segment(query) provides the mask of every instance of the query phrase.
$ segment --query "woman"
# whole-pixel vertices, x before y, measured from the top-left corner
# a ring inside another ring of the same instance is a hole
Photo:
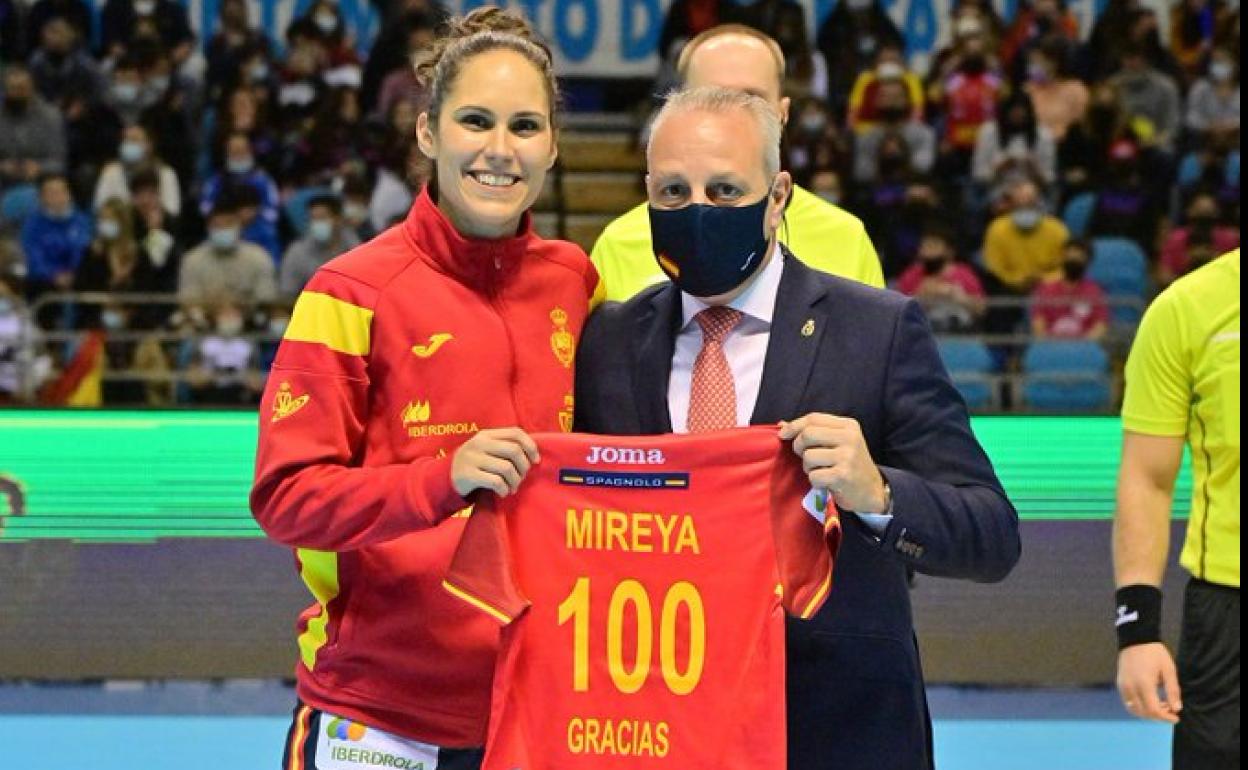
[[[520,18],[490,7],[453,22],[420,68],[432,98],[415,129],[419,148],[434,166],[433,181],[419,195],[405,221],[317,271],[297,303],[264,394],[252,511],[269,536],[296,548],[300,571],[316,599],[299,622],[298,704],[287,741],[287,767],[315,767],[315,753],[362,748],[442,770],[477,767],[484,741],[498,633],[496,624],[446,594],[440,583],[466,521],[462,513],[485,491],[504,496],[515,490],[538,454],[526,431],[557,431],[571,423],[574,344],[599,286],[596,274],[580,248],[536,237],[529,212],[557,155],[555,119],[556,87],[550,54]]]
[[[1030,174],[1048,186],[1056,179],[1056,147],[1053,137],[1045,126],[1038,123],[1031,100],[1025,93],[1015,93],[1002,104],[996,119],[985,124],[978,134],[972,161],[973,180],[985,187],[1002,184],[1012,173]]]
[[[181,211],[181,192],[178,178],[174,169],[157,156],[147,129],[140,124],[133,124],[125,128],[117,152],[118,159],[105,166],[96,185],[93,198],[95,208],[99,209],[106,201],[115,198],[128,203],[131,199],[130,184],[135,175],[146,169],[156,173],[159,181],[161,201],[166,210],[176,216]]]

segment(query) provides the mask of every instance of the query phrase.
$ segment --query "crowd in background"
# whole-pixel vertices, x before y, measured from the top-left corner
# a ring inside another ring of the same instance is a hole
[[[105,386],[105,403],[253,403],[263,382],[248,371],[265,369],[294,297],[318,266],[404,217],[416,186],[413,129],[424,98],[409,60],[428,45],[444,12],[433,0],[394,0],[379,7],[382,31],[364,57],[334,0],[316,0],[284,30],[259,30],[245,0],[223,0],[216,28],[198,41],[177,0],[108,0],[97,19],[84,0],[0,0],[0,196],[0,402],[18,398],[20,372],[34,372],[45,402],[60,394],[55,384],[73,365],[74,345],[46,344],[28,361],[16,341],[31,331],[100,331],[116,340],[106,346],[109,366],[157,375]],[[1081,30],[1061,0],[1024,1],[1014,19],[1002,19],[987,0],[955,1],[949,43],[916,70],[900,31],[877,0],[842,0],[817,30],[794,0],[674,0],[662,31],[659,89],[671,81],[672,62],[684,41],[716,23],[748,23],[777,38],[788,57],[786,92],[794,98],[785,138],[787,165],[798,183],[864,219],[892,287],[919,298],[939,332],[1101,339],[1114,319],[1102,286],[1087,274],[1100,238],[1134,243],[1147,262],[1150,292],[1239,243],[1239,14],[1220,0],[1180,0],[1165,17],[1135,0],[1111,0],[1091,30]],[[39,303],[50,292],[169,293],[178,301],[142,306],[120,302]],[[189,373],[177,384],[158,375],[177,370]]]

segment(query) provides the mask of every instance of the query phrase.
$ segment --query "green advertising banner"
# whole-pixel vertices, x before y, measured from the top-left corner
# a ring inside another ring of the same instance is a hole
[[[0,411],[0,542],[63,539],[85,542],[150,542],[163,538],[263,538],[247,509],[257,431],[257,416],[247,412],[71,411],[16,411]],[[1115,417],[983,417],[974,419],[974,429],[992,458],[1004,484],[1024,519],[1106,520],[1112,515],[1120,449],[1120,424]],[[1190,469],[1185,463],[1175,504],[1177,517],[1185,517],[1190,494]]]

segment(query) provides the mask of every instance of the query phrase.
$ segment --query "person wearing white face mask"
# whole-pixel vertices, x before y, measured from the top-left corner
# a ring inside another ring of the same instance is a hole
[[[241,302],[247,304],[270,301],[277,295],[276,271],[268,254],[258,246],[241,240],[241,224],[234,204],[227,200],[219,203],[208,215],[208,239],[186,254],[179,271],[178,294],[183,304],[193,305],[225,301]]]
[[[1033,181],[1015,181],[1006,193],[1009,210],[995,219],[988,228],[984,244],[984,258],[987,269],[1009,290],[1021,294],[1026,294],[1036,287],[1044,277],[1055,272],[1061,267],[1063,246],[1069,240],[1069,232],[1061,220],[1049,214],[1045,208],[1040,189]]]
[[[259,382],[254,370],[256,363],[256,344],[243,336],[246,324],[242,308],[233,302],[224,302],[214,312],[213,331],[200,340],[197,347],[195,360],[187,374],[193,402],[202,405],[234,405],[254,402],[259,392]]]
[[[282,259],[279,282],[279,291],[283,296],[296,297],[318,269],[333,258],[359,245],[360,240],[351,229],[342,226],[342,205],[338,198],[327,195],[314,198],[308,204],[308,227],[305,235],[289,246]]]
[[[1219,48],[1212,52],[1207,75],[1197,80],[1189,93],[1184,125],[1192,132],[1201,135],[1217,130],[1238,130],[1240,125],[1240,78],[1237,56],[1225,49]]]
[[[130,182],[138,172],[149,168],[158,175],[161,204],[174,217],[181,212],[181,193],[178,178],[173,169],[156,156],[147,130],[140,124],[133,124],[125,128],[117,152],[118,159],[106,165],[102,171],[94,192],[93,205],[97,209],[107,200],[115,197],[129,203],[131,197]]]

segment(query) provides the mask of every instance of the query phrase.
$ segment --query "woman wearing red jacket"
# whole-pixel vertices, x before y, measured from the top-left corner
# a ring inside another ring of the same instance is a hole
[[[448,595],[440,584],[477,491],[508,495],[539,457],[527,432],[569,430],[572,416],[573,355],[583,322],[598,294],[598,277],[579,247],[535,236],[529,212],[556,157],[556,88],[550,54],[521,19],[496,9],[483,9],[453,23],[420,69],[432,102],[417,124],[418,146],[434,165],[434,180],[419,196],[404,222],[321,268],[299,297],[264,396],[252,511],[269,536],[296,549],[298,568],[316,601],[298,619],[297,703],[283,768],[337,768],[361,762],[386,767],[477,768],[484,739],[499,630],[489,619]]]

